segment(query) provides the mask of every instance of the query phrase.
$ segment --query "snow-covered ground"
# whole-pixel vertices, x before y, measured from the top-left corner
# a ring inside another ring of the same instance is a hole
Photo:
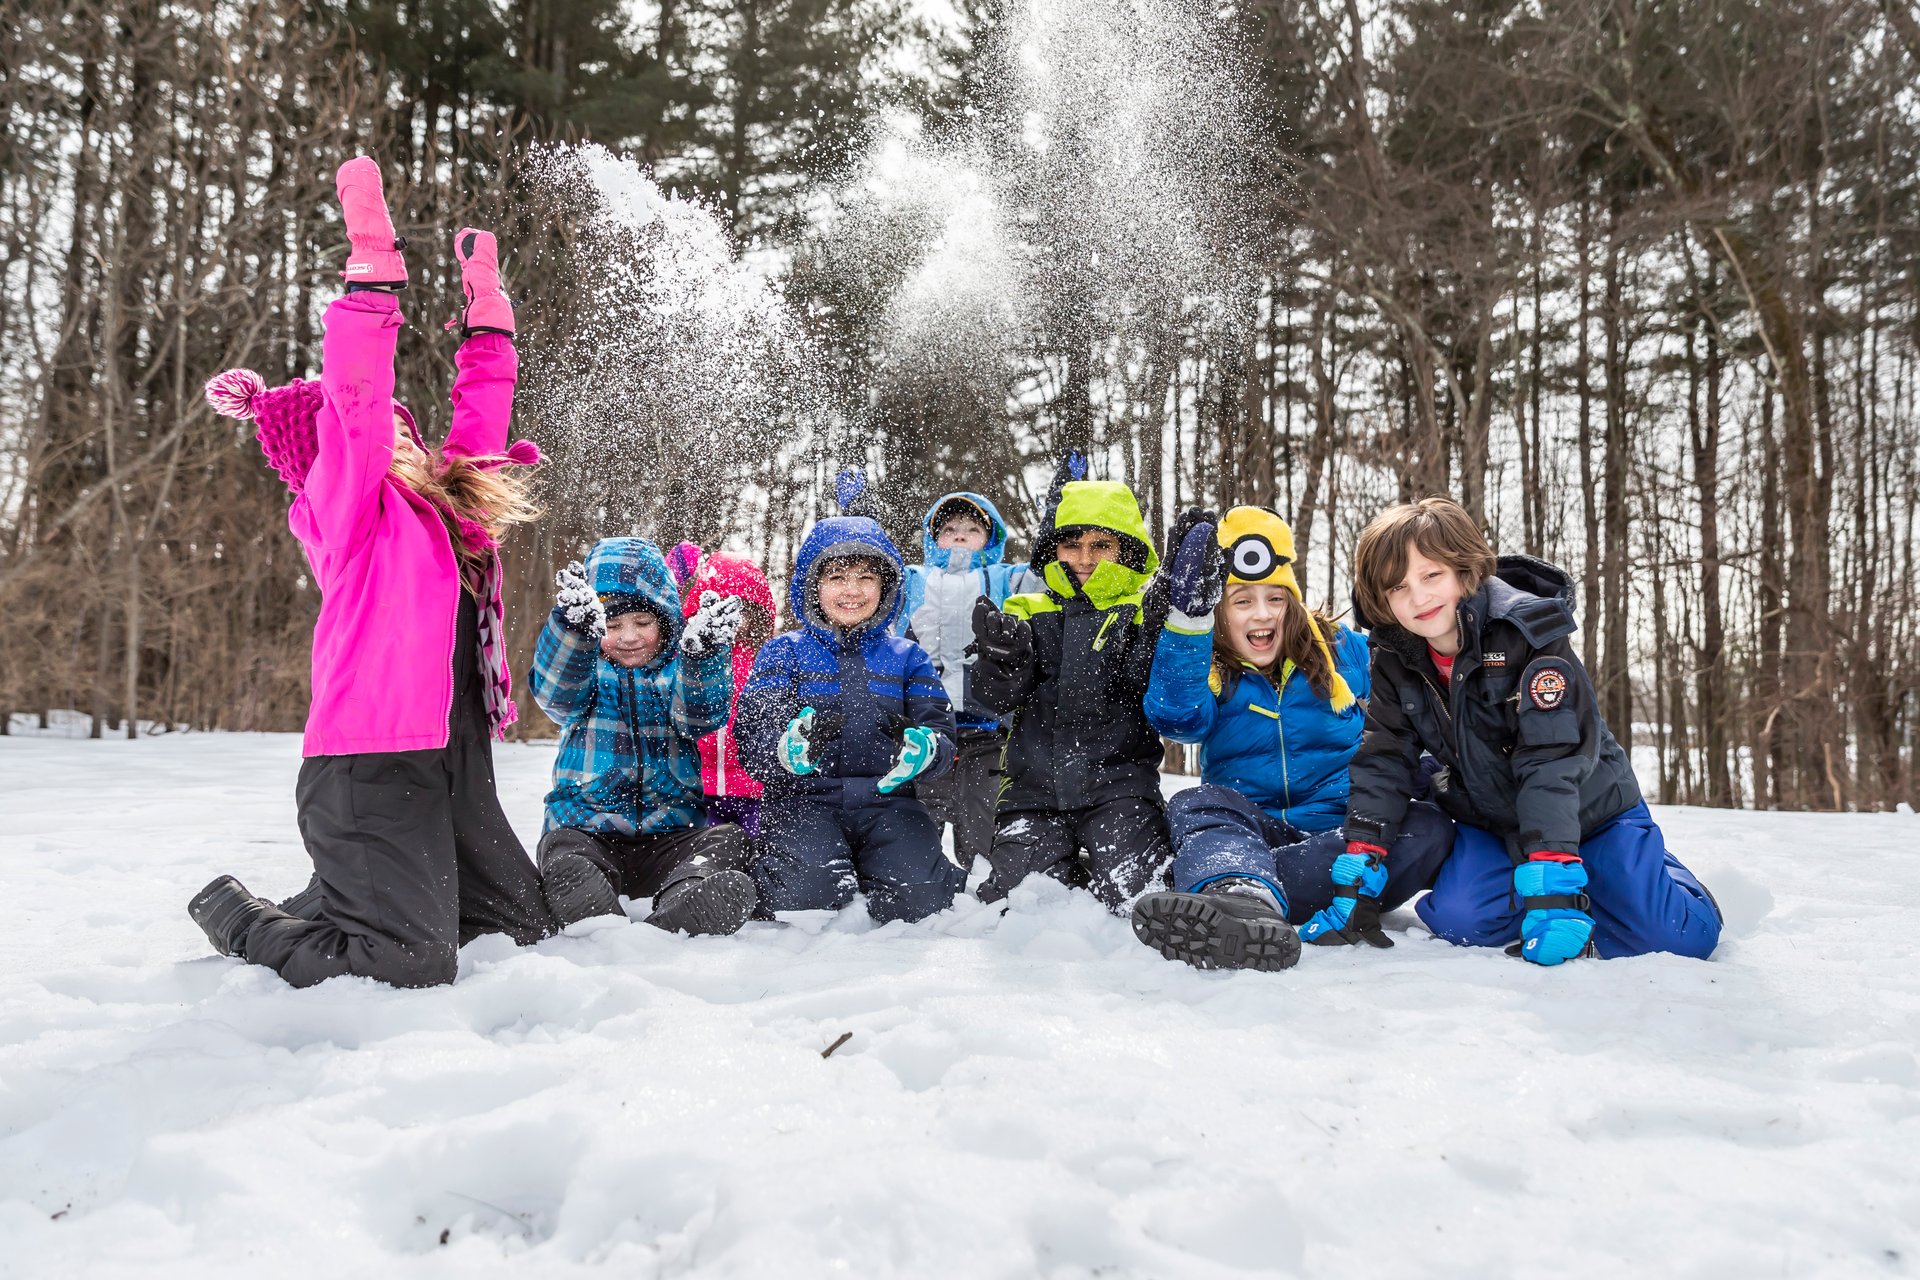
[[[1730,927],[1713,963],[1657,957],[1538,970],[1493,952],[1454,950],[1397,913],[1397,950],[1310,953],[1288,974],[1201,974],[1150,954],[1088,898],[1047,885],[1018,890],[1007,913],[968,901],[930,922],[873,929],[860,914],[695,941],[605,921],[523,951],[494,938],[467,947],[455,987],[400,993],[349,978],[294,992],[268,972],[212,956],[183,906],[218,871],[279,895],[305,882],[291,804],[299,741],[292,736],[182,735],[127,742],[0,737],[0,1233],[0,1276],[438,1275],[1169,1277],[1229,1275],[1881,1276],[1914,1274],[1920,1260],[1920,818],[1663,811],[1673,844],[1720,896]],[[532,837],[550,750],[511,746],[500,753],[507,808]]]

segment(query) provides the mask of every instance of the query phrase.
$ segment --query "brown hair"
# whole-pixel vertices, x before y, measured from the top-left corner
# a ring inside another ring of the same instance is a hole
[[[1311,611],[1290,591],[1283,591],[1285,603],[1277,630],[1275,668],[1282,669],[1288,660],[1305,676],[1317,696],[1331,700],[1334,672],[1328,660],[1328,651],[1317,642],[1310,624],[1310,616],[1330,643],[1337,634],[1336,619],[1321,609]],[[1214,631],[1214,667],[1220,677],[1220,697],[1230,696],[1241,676],[1251,670],[1227,639],[1224,626],[1216,624]],[[1260,673],[1271,680],[1278,671],[1269,669]],[[1228,586],[1229,593],[1241,583]],[[1262,584],[1247,584],[1259,589]]]
[[[1353,567],[1355,600],[1367,623],[1377,627],[1393,620],[1393,611],[1387,594],[1407,575],[1408,547],[1460,574],[1464,591],[1470,595],[1496,570],[1496,554],[1477,524],[1460,504],[1443,497],[1428,497],[1415,502],[1392,506],[1371,520],[1362,532],[1354,551]]]

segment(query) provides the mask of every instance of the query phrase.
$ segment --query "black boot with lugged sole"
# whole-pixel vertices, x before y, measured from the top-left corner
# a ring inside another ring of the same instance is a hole
[[[751,876],[738,870],[723,870],[707,875],[684,879],[662,889],[646,922],[668,931],[699,935],[728,935],[739,930],[758,905],[757,888]]]
[[[563,929],[579,921],[600,916],[621,914],[617,892],[606,872],[592,859],[577,853],[559,852],[545,858],[540,869],[542,888],[557,927]]]
[[[202,929],[216,950],[222,955],[245,959],[245,940],[252,927],[264,920],[292,918],[274,904],[251,893],[235,877],[224,875],[209,883],[188,904],[189,915]]]
[[[1265,895],[1209,885],[1200,893],[1159,892],[1141,897],[1132,910],[1132,927],[1138,939],[1164,956],[1203,969],[1248,969],[1277,972],[1294,966],[1302,948],[1296,931],[1274,907]]]

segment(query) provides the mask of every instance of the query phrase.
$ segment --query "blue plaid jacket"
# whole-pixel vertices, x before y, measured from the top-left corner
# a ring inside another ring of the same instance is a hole
[[[573,628],[557,606],[540,634],[528,682],[537,704],[562,729],[551,787],[546,799],[544,831],[564,826],[613,835],[653,834],[698,826],[705,815],[698,739],[728,722],[733,694],[731,652],[723,647],[694,662],[679,655],[678,644],[683,625],[679,594],[659,549],[640,538],[615,538],[598,541],[586,560],[588,580],[603,599],[620,595],[638,596],[660,620],[665,638],[659,656],[643,667],[627,669],[601,656],[598,639]]]

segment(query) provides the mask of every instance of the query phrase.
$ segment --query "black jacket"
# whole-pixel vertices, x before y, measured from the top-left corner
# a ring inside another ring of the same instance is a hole
[[[1537,851],[1576,853],[1588,834],[1642,801],[1628,758],[1599,715],[1590,679],[1568,639],[1575,628],[1572,583],[1563,571],[1531,556],[1500,556],[1496,574],[1458,608],[1462,647],[1455,660],[1450,689],[1444,689],[1424,641],[1391,622],[1372,623],[1356,608],[1356,620],[1372,632],[1372,688],[1361,744],[1350,765],[1351,789],[1345,829],[1347,838],[1385,846],[1397,829],[1416,787],[1419,757],[1424,750],[1446,768],[1433,782],[1434,800],[1455,820],[1500,834],[1517,860]]]
[[[1148,722],[1143,705],[1159,630],[1151,604],[1144,607],[1137,588],[1109,601],[1097,588],[1104,573],[1088,584],[1094,597],[1061,581],[1060,566],[1049,566],[1047,592],[1009,597],[1007,611],[1026,618],[1033,631],[1033,659],[1016,667],[982,655],[973,668],[970,689],[989,709],[1012,717],[999,811],[1074,811],[1122,797],[1160,798],[1161,739]]]

